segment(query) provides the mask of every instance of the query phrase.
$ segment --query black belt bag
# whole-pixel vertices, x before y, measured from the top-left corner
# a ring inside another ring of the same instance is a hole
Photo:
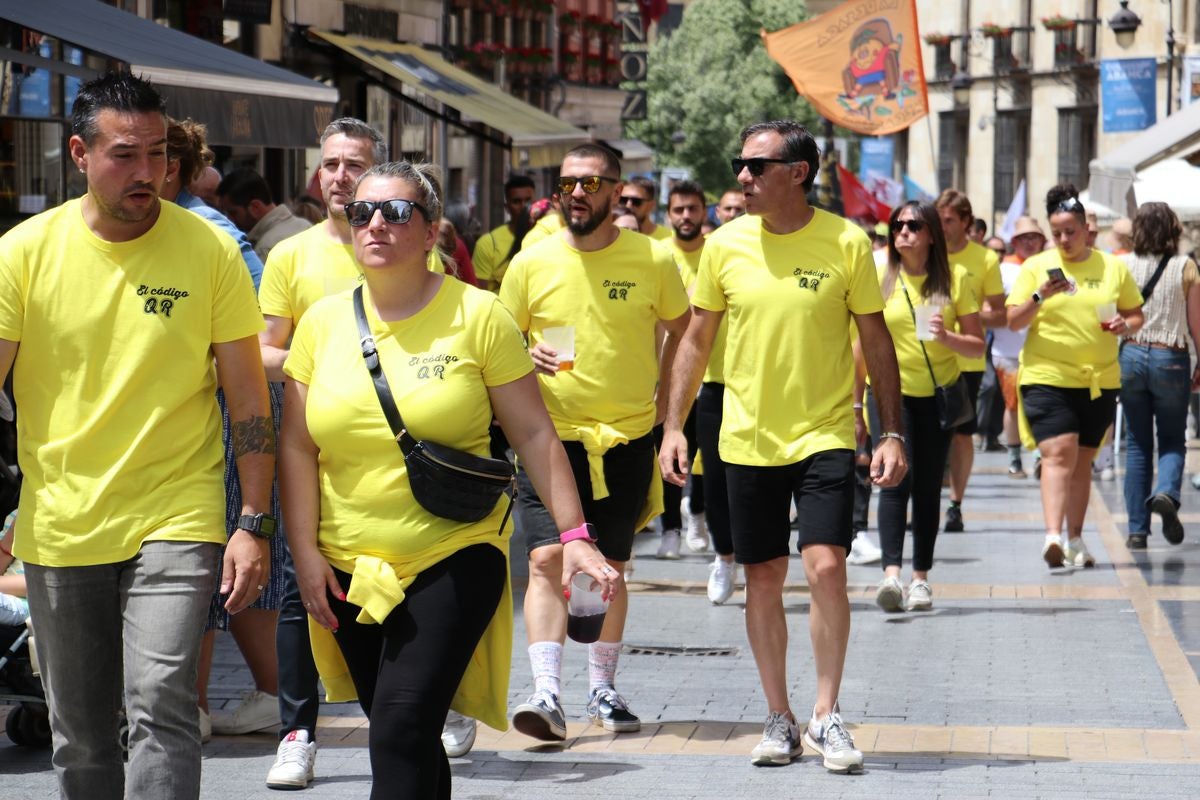
[[[431,514],[463,523],[479,522],[493,512],[502,495],[510,489],[510,502],[500,526],[501,533],[512,510],[512,495],[515,491],[514,472],[509,461],[480,456],[425,440],[418,441],[408,433],[394,400],[382,368],[365,313],[361,285],[353,293],[354,308],[363,356],[383,412],[403,455],[412,492],[418,503]]]

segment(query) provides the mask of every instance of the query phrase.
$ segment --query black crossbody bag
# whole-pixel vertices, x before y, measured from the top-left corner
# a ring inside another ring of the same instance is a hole
[[[923,340],[918,340],[934,386],[940,427],[944,430],[953,430],[975,418],[975,411],[970,402],[968,388],[961,375],[952,383],[944,386],[938,385]],[[916,324],[915,310],[902,277],[897,276],[914,322],[914,328]]]
[[[511,513],[515,489],[514,472],[511,464],[506,460],[480,456],[425,440],[415,440],[406,429],[383,371],[363,306],[362,289],[360,285],[353,293],[354,309],[364,361],[369,372],[381,407],[403,455],[412,492],[418,503],[431,514],[463,523],[479,522],[493,512],[500,497],[508,491],[510,500],[500,527],[501,533]]]

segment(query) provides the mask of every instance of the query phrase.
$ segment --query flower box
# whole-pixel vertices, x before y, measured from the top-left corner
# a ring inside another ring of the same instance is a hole
[[[1008,38],[1012,36],[1013,28],[985,22],[980,26],[980,31],[986,38]]]
[[[1042,23],[1045,29],[1050,31],[1073,30],[1077,24],[1076,20],[1061,16],[1060,14],[1055,16],[1042,18]]]
[[[926,43],[933,46],[941,46],[948,45],[952,42],[954,37],[950,34],[936,33],[928,33],[923,38]]]

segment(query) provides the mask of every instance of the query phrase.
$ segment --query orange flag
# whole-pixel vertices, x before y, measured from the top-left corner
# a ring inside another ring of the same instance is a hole
[[[767,52],[788,74],[800,95],[804,96],[823,116],[838,125],[863,134],[884,135],[905,129],[928,114],[928,100],[919,38],[915,0],[851,0],[809,21],[772,33],[762,31]]]

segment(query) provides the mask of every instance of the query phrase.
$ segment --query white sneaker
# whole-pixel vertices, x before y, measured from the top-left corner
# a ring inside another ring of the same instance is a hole
[[[850,552],[847,557],[847,563],[854,565],[864,565],[881,562],[883,552],[871,540],[865,531],[858,531],[855,536]]]
[[[1064,563],[1065,557],[1061,536],[1057,534],[1047,534],[1045,538],[1042,554],[1043,559],[1052,568],[1062,567]]]
[[[883,611],[890,613],[896,613],[903,610],[904,594],[903,587],[898,577],[892,576],[887,576],[880,583],[877,590],[876,603]]]
[[[309,733],[305,730],[293,730],[280,743],[275,761],[268,773],[266,784],[270,789],[304,789],[313,780],[317,743],[309,741]]]
[[[203,709],[198,708],[199,716],[199,724],[200,740],[202,744],[209,742],[212,736],[212,724],[211,715]]]
[[[1075,537],[1068,540],[1067,546],[1063,554],[1064,562],[1070,566],[1086,568],[1093,568],[1095,565],[1095,559],[1088,551],[1081,537]]]
[[[932,609],[932,591],[928,582],[914,579],[911,583],[909,587],[905,604],[906,610],[911,612],[916,611],[927,611]]]
[[[674,560],[680,558],[680,551],[681,535],[679,530],[667,530],[662,533],[660,544],[656,554],[657,559],[665,559]]]
[[[700,553],[706,552],[709,547],[709,535],[707,530],[705,513],[701,512],[694,514],[685,511],[684,515],[685,525],[685,542],[691,552]]]
[[[799,727],[795,721],[781,712],[771,712],[766,721],[761,742],[752,749],[752,764],[756,766],[779,766],[789,764],[804,752]]]
[[[230,713],[221,713],[213,715],[212,732],[218,735],[241,735],[268,729],[277,730],[281,724],[278,696],[255,690],[245,695],[239,705]]]
[[[447,715],[441,736],[441,740],[448,757],[455,758],[466,755],[472,748],[476,738],[477,728],[476,720],[450,710]]]
[[[707,594],[709,601],[716,605],[724,604],[733,595],[737,569],[736,564],[732,561],[727,561],[717,556],[710,568],[710,574],[707,586]]]
[[[855,748],[853,740],[838,712],[834,711],[821,721],[813,720],[807,724],[802,742],[822,756],[824,768],[836,773],[848,773],[861,771],[863,767],[863,754]]]

